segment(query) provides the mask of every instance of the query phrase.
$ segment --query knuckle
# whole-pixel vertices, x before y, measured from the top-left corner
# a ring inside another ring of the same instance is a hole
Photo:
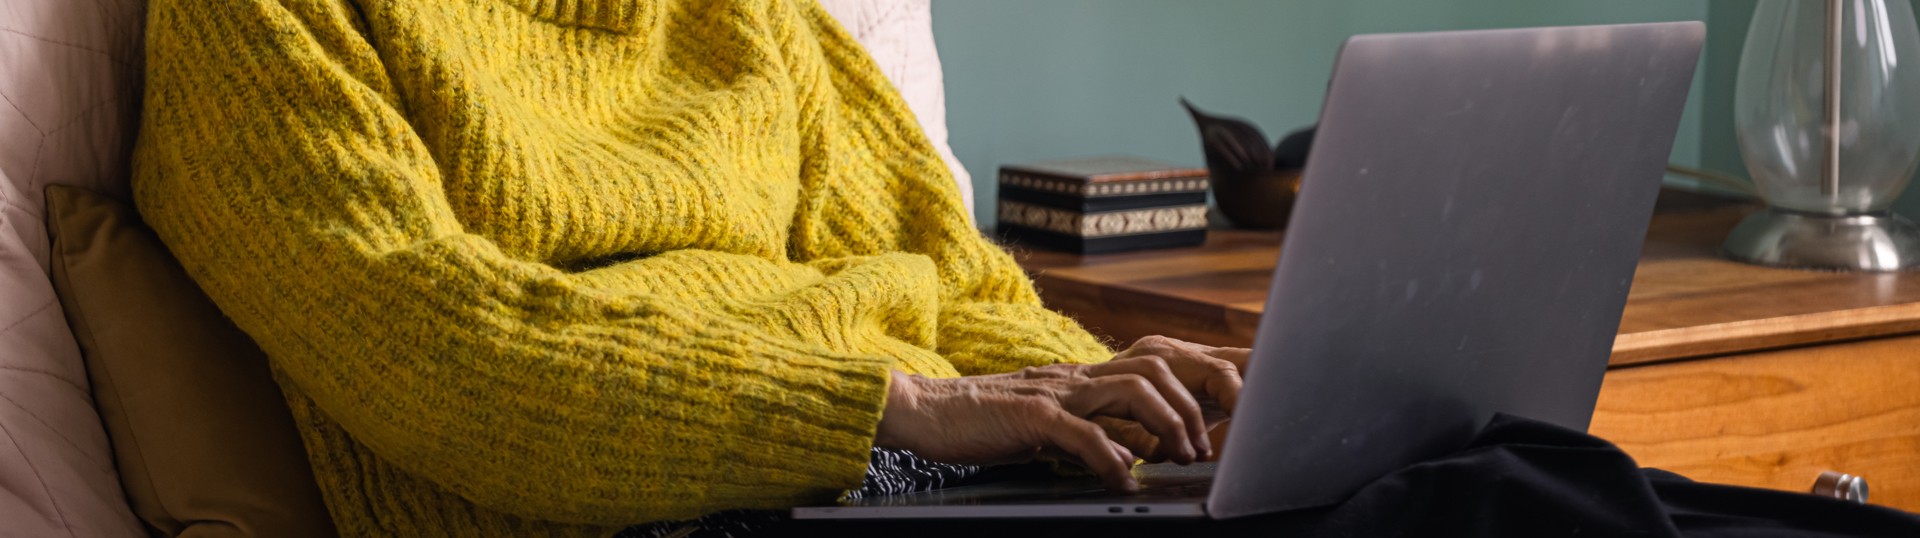
[[[1172,371],[1171,367],[1164,358],[1155,356],[1152,360],[1145,363],[1151,374],[1158,376],[1165,375],[1171,375]]]
[[[1232,362],[1220,359],[1211,359],[1206,362],[1206,365],[1214,370],[1216,374],[1238,374],[1238,368]]]
[[[1229,367],[1218,369],[1211,374],[1212,377],[1230,380],[1238,380],[1242,379],[1242,373],[1235,368]]]
[[[1037,380],[1044,379],[1048,376],[1044,371],[1032,366],[1029,366],[1015,372],[1017,378],[1021,380]]]
[[[1161,335],[1150,335],[1142,338],[1135,343],[1135,347],[1140,347],[1154,349],[1164,349],[1176,347],[1175,341],[1168,337]]]
[[[1120,376],[1117,382],[1122,384],[1125,389],[1142,395],[1159,393],[1151,381],[1142,376],[1134,374],[1127,374],[1123,376]]]

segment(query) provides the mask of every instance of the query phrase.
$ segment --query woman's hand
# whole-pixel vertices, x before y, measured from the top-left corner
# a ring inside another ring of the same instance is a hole
[[[1129,469],[1138,449],[1111,440],[1103,428],[1088,419],[1101,416],[1126,422],[1153,440],[1146,459],[1186,464],[1209,456],[1212,451],[1205,433],[1209,422],[1202,400],[1222,402],[1227,412],[1238,398],[1239,368],[1233,361],[1186,348],[1167,340],[1144,340],[1106,364],[1060,364],[1006,374],[948,379],[933,379],[894,372],[886,408],[875,439],[875,446],[905,449],[932,461],[966,464],[991,464],[1021,462],[1043,454],[1075,459],[1102,476],[1109,488],[1127,491],[1138,489]]]
[[[1183,341],[1163,336],[1148,336],[1137,341],[1128,349],[1117,355],[1116,359],[1139,356],[1154,356],[1173,359],[1168,364],[1196,370],[1180,377],[1184,380],[1199,379],[1200,383],[1187,385],[1202,407],[1205,432],[1228,420],[1236,406],[1251,350],[1246,348],[1215,347]],[[1154,463],[1167,461],[1156,448],[1160,440],[1135,421],[1106,417],[1097,417],[1092,420],[1105,430],[1109,438],[1129,448],[1138,458]]]

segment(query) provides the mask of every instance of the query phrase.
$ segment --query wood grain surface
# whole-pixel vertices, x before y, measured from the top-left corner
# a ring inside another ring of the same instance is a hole
[[[1642,465],[1669,470],[1700,481],[1806,492],[1821,471],[1832,470],[1862,476],[1868,483],[1872,503],[1920,512],[1920,334],[1720,358],[1611,369],[1604,383],[1589,432],[1616,443]]]
[[[1612,364],[1625,365],[1920,331],[1920,273],[1833,273],[1766,268],[1729,261],[1718,257],[1718,245],[1735,223],[1757,208],[1746,204],[1684,204],[1654,216],[1621,323]],[[1040,251],[1015,251],[1051,307],[1074,316],[1090,329],[1121,344],[1155,333],[1214,345],[1251,346],[1282,239],[1281,233],[1213,229],[1206,245],[1200,247],[1097,256],[1082,256]]]

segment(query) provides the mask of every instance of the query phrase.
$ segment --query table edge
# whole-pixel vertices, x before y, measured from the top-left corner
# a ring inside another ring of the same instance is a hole
[[[1609,358],[1609,367],[1615,367],[1858,339],[1889,336],[1920,331],[1920,301],[1860,308],[1621,334],[1616,335]],[[1049,275],[1042,269],[1029,274],[1038,283],[1053,282],[1083,285],[1094,289],[1123,288],[1132,293],[1159,295],[1182,302],[1192,301],[1118,283],[1090,281],[1059,275]],[[1219,312],[1221,316],[1239,315],[1257,320],[1262,313],[1238,303],[1227,304],[1193,303]]]
[[[1865,338],[1881,337],[1920,331],[1920,302],[1907,303],[1651,331],[1621,334],[1616,337],[1609,361],[1609,366],[1620,366]]]

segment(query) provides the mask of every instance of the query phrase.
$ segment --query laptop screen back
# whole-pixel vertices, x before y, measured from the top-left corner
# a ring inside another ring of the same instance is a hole
[[[1246,386],[1207,509],[1217,518],[1336,503],[1387,472],[1458,449],[1498,411],[1584,430],[1588,424],[1701,47],[1703,24],[1678,23],[1355,36],[1341,50],[1258,334]]]

